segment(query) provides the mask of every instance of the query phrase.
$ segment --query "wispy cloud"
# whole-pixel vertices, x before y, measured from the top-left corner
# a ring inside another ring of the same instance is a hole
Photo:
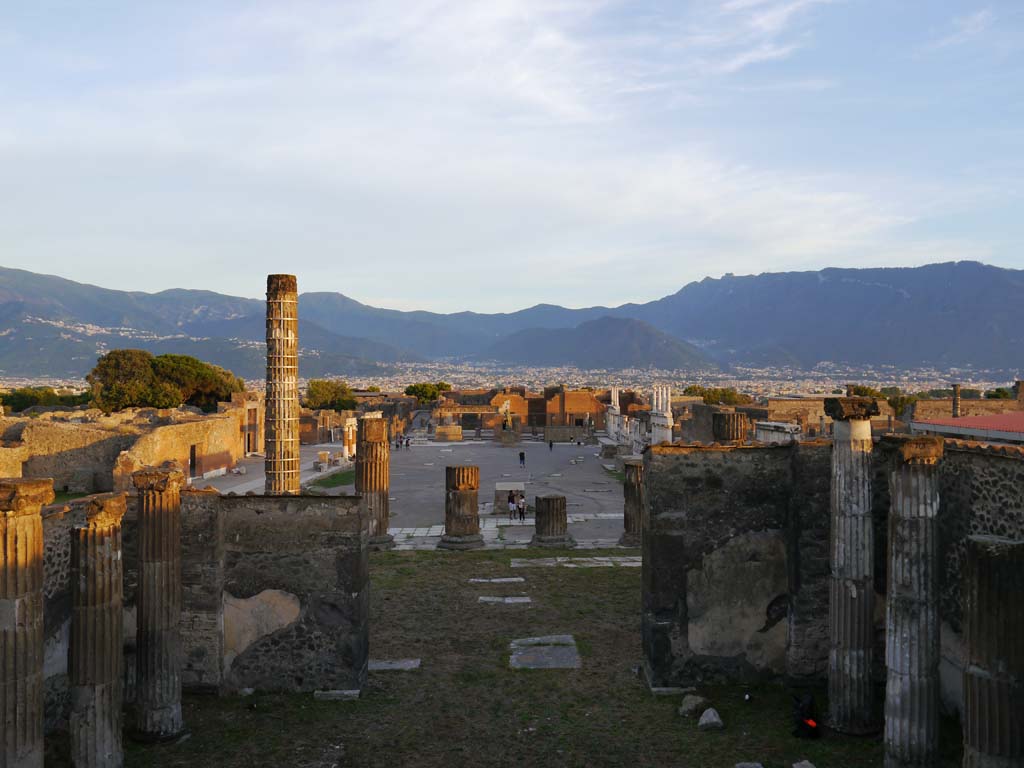
[[[986,8],[965,16],[954,18],[951,24],[952,29],[942,36],[928,43],[926,47],[933,50],[958,46],[976,40],[989,30],[995,20],[995,15],[991,9]]]

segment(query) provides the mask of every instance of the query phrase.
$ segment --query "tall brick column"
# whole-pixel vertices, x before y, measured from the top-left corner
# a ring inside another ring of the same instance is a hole
[[[69,673],[71,692],[70,728],[72,763],[78,768],[119,768],[123,763],[122,737],[123,597],[123,573],[121,541],[121,524],[126,508],[125,494],[120,493],[94,496],[86,507],[86,522],[71,530],[71,586],[72,608],[69,653]]]
[[[749,433],[749,419],[745,413],[729,412],[717,412],[712,414],[712,425],[714,441],[720,443],[741,442],[745,440]]]
[[[576,546],[576,542],[567,530],[567,522],[566,499],[564,495],[551,494],[535,497],[535,532],[530,544],[532,546],[550,548],[570,548]]]
[[[479,466],[446,466],[445,532],[437,548],[459,550],[479,548],[484,546],[480,530],[478,504]]]
[[[624,464],[625,481],[624,486],[624,531],[618,543],[623,546],[634,547],[640,546],[641,542],[643,506],[643,463],[641,459],[625,459]]]
[[[941,569],[938,550],[939,478],[937,464],[943,453],[943,440],[938,437],[918,437],[908,439],[886,438],[897,446],[896,466],[890,474],[889,557],[887,602],[886,653],[887,679],[885,709],[885,767],[937,766],[939,706],[940,621],[938,611],[939,573]]]
[[[267,349],[265,437],[265,494],[270,495],[298,494],[300,490],[298,351],[297,279],[292,275],[268,275],[267,282],[266,335]]]
[[[43,678],[43,535],[40,508],[54,499],[52,479],[0,479],[0,768],[43,768],[44,685]]]
[[[362,497],[363,506],[370,521],[370,548],[380,550],[394,548],[394,538],[388,533],[389,523],[389,455],[390,443],[388,438],[386,424],[383,418],[364,416],[358,420],[358,432],[355,470],[355,489]]]
[[[963,734],[964,740],[963,768],[1016,768],[1024,765],[1024,541],[991,536],[971,536],[968,540],[963,622],[965,646]]]
[[[874,629],[874,589],[873,585],[874,545],[871,512],[871,460],[872,442],[870,417],[879,413],[877,405],[871,398],[826,398],[825,411],[834,421],[832,462],[830,563],[831,572],[829,616],[830,640],[829,675],[829,726],[838,731],[854,734],[874,732],[878,727],[873,702],[872,665]]]
[[[133,481],[138,493],[138,552],[139,566],[137,596],[137,661],[136,731],[139,738],[145,740],[163,740],[177,737],[184,729],[181,708],[181,671],[183,662],[180,629],[182,587],[181,576],[181,513],[180,490],[185,481],[181,471],[173,468],[147,468],[133,474]]]

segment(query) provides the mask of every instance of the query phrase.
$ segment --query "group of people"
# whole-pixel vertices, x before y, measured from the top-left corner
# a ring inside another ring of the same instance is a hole
[[[527,505],[525,495],[521,492],[517,495],[515,491],[510,490],[508,494],[508,502],[509,520],[513,521],[517,513],[519,521],[523,522],[526,518]]]
[[[403,438],[400,434],[395,441],[395,449],[399,450],[403,448],[410,449],[411,447],[411,438],[407,436]]]

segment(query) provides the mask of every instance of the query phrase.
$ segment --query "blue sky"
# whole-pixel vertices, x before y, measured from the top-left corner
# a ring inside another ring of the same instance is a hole
[[[576,306],[654,300],[702,277],[840,266],[912,265],[965,258],[1024,269],[1024,3],[930,0],[709,0],[658,2],[599,0],[379,0],[375,2],[38,2],[6,5],[0,15],[0,263],[121,289],[203,288],[260,297],[268,272],[295,272],[302,290],[337,290],[366,303],[405,309],[503,311],[545,302]]]

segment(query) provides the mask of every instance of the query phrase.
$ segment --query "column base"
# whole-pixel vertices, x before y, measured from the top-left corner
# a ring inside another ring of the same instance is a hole
[[[635,548],[639,548],[641,545],[641,536],[637,533],[630,533],[624,532],[621,536],[618,542],[620,546]]]
[[[534,547],[556,549],[561,549],[574,548],[577,544],[574,538],[567,534],[563,536],[548,536],[534,535],[531,540],[529,546]]]
[[[467,550],[481,548],[485,546],[481,534],[474,534],[463,536],[459,536],[444,534],[436,547],[440,549],[457,550]]]
[[[374,536],[369,538],[368,542],[368,546],[371,551],[384,551],[392,549],[396,546],[394,540],[394,538],[390,533],[382,536]]]

